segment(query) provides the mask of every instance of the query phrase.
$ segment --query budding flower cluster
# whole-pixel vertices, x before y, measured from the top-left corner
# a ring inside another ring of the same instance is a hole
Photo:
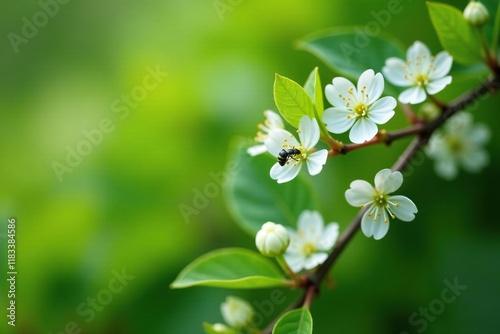
[[[282,255],[286,250],[290,242],[290,237],[288,232],[284,226],[270,222],[266,222],[261,228],[258,232],[256,236],[256,245],[260,252],[265,256],[274,257]]]
[[[471,25],[476,27],[480,27],[484,25],[488,21],[489,17],[489,13],[487,9],[481,2],[477,1],[471,1],[464,10],[463,14],[466,21]]]

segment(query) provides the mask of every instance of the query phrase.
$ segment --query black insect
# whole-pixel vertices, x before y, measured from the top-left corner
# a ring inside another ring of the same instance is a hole
[[[279,153],[277,158],[280,165],[280,166],[284,166],[287,162],[288,160],[292,159],[297,161],[295,158],[295,156],[301,154],[300,150],[299,150],[295,148],[290,148],[292,149],[282,149]]]

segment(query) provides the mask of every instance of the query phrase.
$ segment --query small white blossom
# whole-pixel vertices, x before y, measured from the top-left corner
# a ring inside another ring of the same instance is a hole
[[[289,244],[290,238],[288,232],[284,226],[270,222],[266,222],[261,228],[258,232],[256,236],[256,246],[263,255],[271,257],[282,255],[285,251]]]
[[[473,26],[480,27],[484,25],[488,21],[489,17],[489,13],[486,7],[481,2],[477,1],[470,1],[466,7],[463,13],[464,18],[469,24]]]
[[[397,103],[393,97],[386,97],[380,98],[384,89],[384,79],[381,73],[376,74],[370,69],[362,73],[358,80],[357,87],[347,79],[342,77],[337,77],[333,79],[332,84],[327,85],[325,91],[326,97],[333,107],[326,109],[323,115],[323,120],[327,128],[330,132],[338,134],[343,133],[350,129],[349,138],[354,143],[362,143],[373,138],[377,134],[378,130],[377,124],[384,124],[393,117],[395,113],[393,109],[396,107]]]
[[[454,116],[447,121],[441,130],[432,135],[426,152],[431,158],[435,159],[435,169],[437,174],[446,179],[450,180],[454,178],[458,175],[458,169],[461,165],[467,172],[479,172],[482,168],[486,166],[489,160],[488,153],[483,149],[483,145],[489,141],[490,135],[489,129],[484,124],[473,124],[472,116],[468,113],[463,112]]]
[[[224,321],[229,325],[236,328],[241,328],[247,326],[250,322],[254,314],[254,310],[252,306],[246,301],[237,297],[233,296],[228,296],[225,301],[225,302],[221,304],[221,311]]]
[[[297,176],[302,166],[306,164],[310,175],[316,175],[320,173],[327,159],[328,151],[324,149],[316,151],[314,147],[318,142],[320,137],[320,133],[319,126],[316,119],[306,116],[302,116],[299,123],[298,133],[300,141],[299,143],[292,134],[285,130],[279,129],[271,130],[265,142],[265,144],[269,152],[278,158],[278,162],[271,167],[270,174],[271,178],[280,183],[288,182]]]
[[[375,187],[363,180],[355,180],[350,184],[350,188],[345,193],[345,198],[350,205],[360,207],[369,206],[362,218],[361,227],[364,234],[368,237],[373,237],[376,241],[382,238],[387,234],[389,227],[389,217],[393,218],[397,218],[403,221],[412,221],[415,217],[417,210],[416,206],[411,200],[404,196],[389,196],[389,194],[399,189],[403,181],[403,176],[399,171],[393,172],[389,169],[383,169],[376,174],[375,179]]]
[[[426,98],[427,94],[433,95],[443,90],[446,86],[452,82],[452,77],[448,75],[452,65],[453,59],[447,51],[442,51],[435,56],[432,56],[427,46],[420,41],[416,41],[407,51],[407,61],[394,57],[388,58],[382,71],[387,80],[395,85],[403,87],[410,87],[402,92],[399,96],[399,101],[403,103],[414,104],[423,102]]]
[[[339,233],[339,227],[337,223],[329,223],[325,228],[323,219],[317,211],[306,211],[302,212],[298,218],[298,230],[289,229],[289,233],[291,238],[290,244],[284,256],[287,263],[292,271],[297,273],[304,269],[309,270],[314,268],[323,263],[328,258],[328,251],[332,248],[336,241]]]
[[[258,125],[259,131],[255,137],[255,141],[263,144],[252,146],[247,149],[247,153],[251,155],[251,156],[255,156],[263,153],[267,151],[267,149],[264,143],[267,138],[270,131],[274,129],[284,129],[284,124],[282,118],[276,113],[270,110],[267,110],[263,112],[266,118],[263,124],[262,123]]]

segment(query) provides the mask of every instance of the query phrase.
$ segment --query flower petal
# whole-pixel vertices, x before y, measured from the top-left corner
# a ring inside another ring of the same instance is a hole
[[[285,130],[281,129],[275,129],[270,131],[266,140],[265,139],[265,144],[268,151],[273,155],[277,157],[280,151],[284,148],[289,146],[294,147],[299,145],[298,141],[295,138],[291,133]],[[287,144],[284,146],[282,145]]]
[[[366,102],[369,106],[370,105],[379,99],[379,98],[382,94],[384,89],[384,81],[383,77],[381,73],[377,73],[368,84],[365,93],[365,98],[368,94]]]
[[[318,143],[320,136],[319,126],[315,118],[310,118],[309,116],[303,115],[300,120],[298,130],[299,128],[299,136],[301,144],[304,149],[308,150],[314,147]]]
[[[283,166],[279,165],[279,163],[275,163],[272,167],[270,171],[270,175],[273,180],[277,180],[278,183],[284,183],[289,181],[293,179],[297,176],[300,171],[302,163],[300,162],[288,163]]]
[[[307,271],[313,269],[324,262],[327,258],[329,254],[322,252],[316,252],[305,258],[304,267]]]
[[[368,118],[364,117],[359,117],[353,126],[349,134],[350,140],[354,143],[362,143],[371,139],[377,134],[378,130],[377,126],[373,121]]]
[[[368,203],[373,200],[373,196],[375,192],[372,186],[367,182],[363,180],[356,180],[350,183],[350,188],[345,193],[346,200],[350,205],[354,206],[359,207]]]
[[[326,163],[326,162],[328,155],[328,150],[324,149],[321,150],[313,153],[309,155],[308,156],[306,162],[309,173],[312,176],[319,174]]]
[[[302,253],[291,253],[287,251],[284,255],[285,260],[288,265],[293,272],[297,273],[301,271],[304,267],[304,263],[306,259],[304,254]]]
[[[250,147],[247,149],[247,153],[252,156],[256,156],[266,152],[267,150],[267,148],[265,144],[261,144],[263,145],[257,145]]]
[[[361,228],[366,237],[374,237],[375,240],[378,240],[382,238],[386,235],[389,228],[389,222],[386,222],[382,219],[373,220],[372,216],[367,215],[370,209],[363,215],[361,223]]]
[[[339,233],[339,227],[338,223],[333,223],[333,222],[328,224],[324,230],[320,240],[319,245],[322,250],[327,251],[331,249],[334,245],[338,237]]]
[[[444,158],[446,159],[440,159],[436,161],[434,166],[435,168],[436,174],[447,180],[451,180],[455,178],[458,174],[458,169],[456,163],[454,159],[448,158]]]
[[[335,77],[332,81],[332,85],[327,85],[325,89],[325,94],[328,100],[333,106],[338,107],[345,107],[347,103],[347,98],[351,96],[350,91],[357,96],[356,87],[350,81],[345,78],[341,77]]]
[[[426,95],[425,91],[422,87],[418,86],[414,86],[414,87],[409,88],[404,91],[399,95],[398,99],[401,103],[412,104],[417,104],[422,102],[426,99]]]
[[[410,86],[414,83],[409,78],[407,74],[407,70],[408,66],[403,60],[395,57],[391,57],[385,61],[385,65],[382,70],[382,72],[388,81],[395,85],[405,87]]]
[[[418,58],[421,62],[423,58],[428,60],[431,59],[431,55],[430,51],[427,46],[423,43],[419,41],[415,41],[409,48],[407,51],[407,60],[410,60],[413,64]]]
[[[453,81],[451,76],[447,76],[445,77],[431,81],[426,85],[426,90],[428,94],[432,95],[436,94],[441,91],[449,84]]]
[[[393,192],[400,188],[403,182],[403,178],[402,174],[398,171],[393,172],[391,169],[383,169],[376,174],[375,179],[375,188],[383,194],[388,194]]]
[[[483,124],[476,124],[472,129],[470,132],[469,137],[470,135],[470,141],[477,145],[483,145],[487,143],[490,139],[491,135],[491,132],[489,128]]]
[[[393,109],[397,106],[397,101],[393,97],[387,96],[380,99],[373,104],[370,108],[368,114],[368,118],[374,122],[378,124],[384,124],[388,121],[393,117],[395,113]]]
[[[435,69],[431,73],[429,77],[432,80],[438,79],[448,74],[452,66],[453,61],[453,57],[449,55],[450,54],[446,51],[440,51],[435,57],[434,61],[432,62]]]
[[[276,129],[280,128],[282,129],[284,128],[284,124],[282,119],[279,114],[275,112],[270,110],[263,111],[266,118],[267,124],[270,129]]]
[[[298,230],[298,234],[303,240],[307,240],[310,242],[316,239],[320,238],[323,232],[324,222],[322,216],[316,211],[305,210],[299,215],[297,224]]]
[[[389,197],[389,201],[393,203],[398,204],[397,206],[392,205],[390,206],[391,210],[395,216],[399,219],[403,221],[411,221],[415,219],[415,215],[418,211],[416,205],[408,198],[404,196],[396,195],[398,196],[393,196]]]
[[[478,172],[489,163],[489,158],[488,153],[484,150],[475,148],[476,149],[463,156],[461,160],[464,169],[468,171],[473,173]]]
[[[336,90],[332,84],[328,84],[325,88],[325,95],[327,99],[332,106],[339,107],[345,107],[345,106],[347,102],[340,96],[341,94]]]
[[[362,91],[365,91],[365,95],[370,88],[375,75],[374,71],[372,69],[368,69],[363,72],[360,76],[358,80],[357,86],[357,90],[360,95]]]
[[[373,237],[375,240],[379,240],[383,238],[387,233],[389,229],[390,223],[389,221],[385,222],[381,219],[378,219],[378,220],[374,222],[372,221],[374,225],[372,229]]]
[[[326,125],[327,130],[333,133],[339,134],[345,132],[350,129],[353,125],[356,119],[352,114],[352,111],[340,108],[329,108],[324,111],[323,116],[323,121]]]

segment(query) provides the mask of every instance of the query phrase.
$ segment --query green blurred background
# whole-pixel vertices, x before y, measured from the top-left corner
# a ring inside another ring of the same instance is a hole
[[[319,66],[324,85],[336,75],[315,57],[293,47],[298,39],[319,30],[342,25],[364,26],[373,19],[371,12],[386,9],[390,1],[231,1],[219,1],[232,9],[218,14],[213,0],[155,1],[68,1],[15,51],[8,37],[11,32],[21,35],[24,16],[30,20],[42,9],[37,1],[2,1],[0,6],[2,42],[0,52],[0,245],[5,260],[8,217],[17,219],[17,327],[7,326],[6,265],[2,259],[0,295],[2,333],[146,333],[202,333],[202,321],[222,322],[219,306],[229,292],[260,304],[269,298],[270,290],[238,291],[204,288],[170,290],[169,285],[184,266],[202,253],[221,247],[238,246],[254,249],[253,239],[236,226],[225,207],[222,193],[211,200],[200,212],[185,219],[178,208],[180,204],[192,205],[196,192],[212,181],[210,173],[224,172],[231,138],[241,135],[253,138],[264,109],[274,109],[272,86],[276,72],[303,83],[314,66]],[[499,315],[500,307],[500,222],[495,210],[499,198],[497,193],[500,144],[495,135],[488,146],[492,161],[482,174],[472,175],[461,172],[459,180],[448,182],[438,179],[428,158],[406,178],[401,192],[413,199],[420,211],[413,223],[394,222],[387,237],[377,242],[357,234],[333,271],[337,291],[325,289],[313,305],[315,333],[416,333],[424,327],[409,324],[409,317],[421,307],[428,307],[455,278],[468,288],[429,323],[424,333],[500,333]],[[371,180],[377,171],[392,164],[409,141],[400,141],[390,148],[374,147],[334,159],[319,176],[312,179],[320,195],[323,217],[345,227],[357,211],[346,203],[342,194],[354,178]],[[401,0],[402,11],[382,30],[395,34],[407,47],[417,38],[428,44],[435,55],[441,48],[431,25],[423,1]],[[86,139],[84,132],[98,128],[104,118],[114,127],[59,181],[54,169],[54,162],[64,164],[69,149],[76,149]],[[90,319],[77,311],[79,306],[106,289],[114,274],[123,270],[134,278]],[[121,97],[139,91],[150,67],[168,73],[125,114]],[[490,124],[494,133],[498,120],[498,97],[493,97],[474,109],[475,120]],[[482,77],[469,77],[448,88],[440,97],[448,100],[480,81]],[[406,125],[401,110],[387,128],[395,129]],[[299,294],[285,292],[286,302],[275,307],[274,315]],[[464,8],[467,1],[452,1],[458,8]]]

